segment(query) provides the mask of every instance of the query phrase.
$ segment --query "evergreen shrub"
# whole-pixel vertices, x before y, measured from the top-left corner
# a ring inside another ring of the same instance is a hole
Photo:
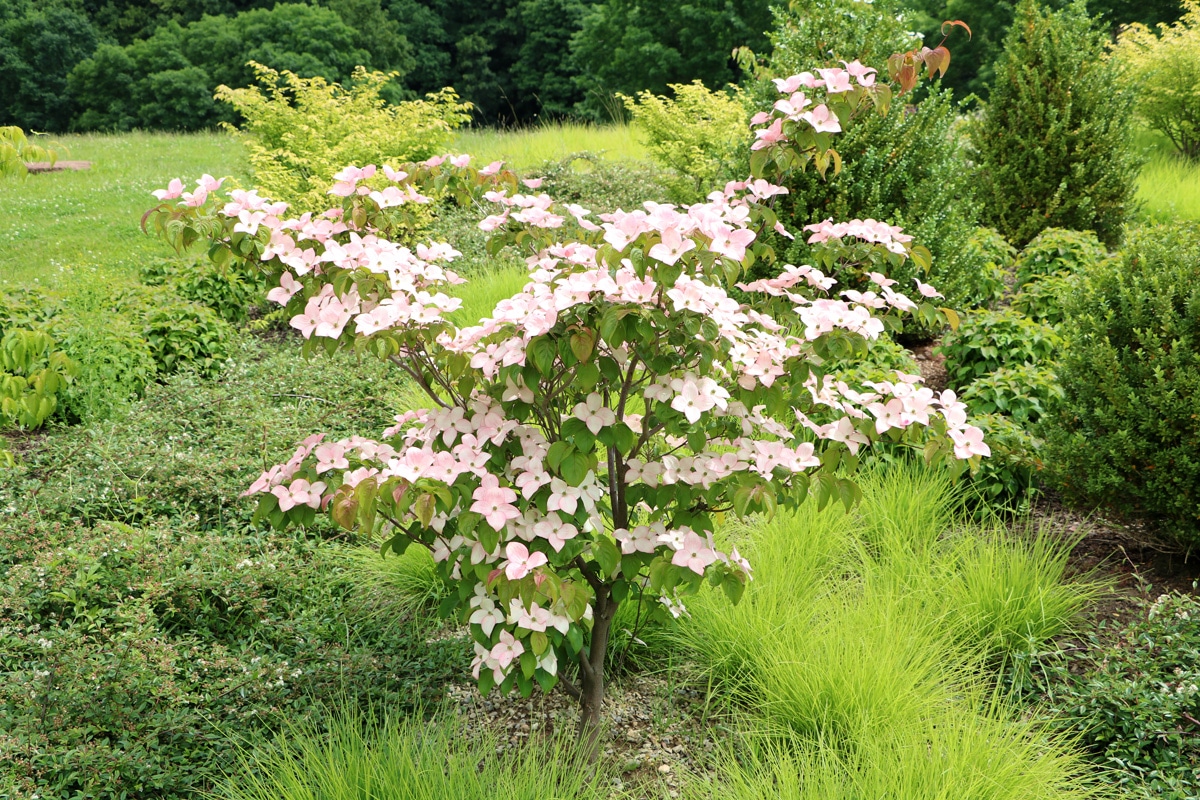
[[[1034,0],[1024,0],[1018,8],[991,86],[990,98],[981,120],[970,129],[985,220],[1020,248],[1048,227],[1095,231],[1099,239],[1112,248],[1121,242],[1123,224],[1133,204],[1138,167],[1130,138],[1134,93],[1115,61],[1105,57],[1104,37],[1095,27],[1082,0],[1060,11],[1047,10]]]
[[[1145,515],[1157,521],[1165,531],[1188,543],[1200,542],[1200,232],[1194,224],[1178,223],[1141,229],[1132,239],[1122,258],[1099,265],[1070,300],[1062,329],[1066,344],[1057,370],[1064,397],[1050,410],[1047,453],[1057,482],[1069,498],[1092,505],[1104,504],[1126,512]]]

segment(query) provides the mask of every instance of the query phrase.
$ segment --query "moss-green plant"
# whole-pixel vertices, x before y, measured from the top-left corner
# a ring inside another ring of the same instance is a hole
[[[1023,284],[1019,292],[1011,299],[1011,308],[1034,320],[1047,325],[1058,326],[1064,319],[1066,305],[1081,283],[1082,276],[1066,272],[1060,272],[1050,275],[1044,275]]]
[[[1104,642],[1095,634],[1089,637],[1088,646],[1070,653],[1056,652],[1039,659],[1037,674],[1045,676],[1038,687],[1043,719],[1050,727],[1078,737],[1094,763],[1113,769],[1110,778],[1124,797],[1182,800],[1200,795],[1200,737],[1192,720],[1200,711],[1200,637],[1196,626],[1200,605],[1194,597],[1172,593],[1160,596],[1137,621]]]
[[[146,319],[143,334],[161,371],[168,374],[187,367],[208,375],[214,374],[229,355],[234,332],[231,326],[207,306],[189,302],[176,302],[156,309]]]

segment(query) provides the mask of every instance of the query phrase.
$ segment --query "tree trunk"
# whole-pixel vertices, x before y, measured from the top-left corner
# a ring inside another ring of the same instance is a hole
[[[600,754],[600,736],[605,684],[604,666],[611,625],[619,604],[613,600],[607,590],[597,596],[594,611],[593,627],[588,648],[580,654],[580,675],[581,679],[580,696],[581,713],[578,730],[578,740],[587,747],[589,762],[596,763]]]

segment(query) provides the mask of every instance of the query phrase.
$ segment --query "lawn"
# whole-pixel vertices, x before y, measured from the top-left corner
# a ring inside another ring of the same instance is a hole
[[[1200,163],[1190,163],[1178,156],[1168,141],[1162,135],[1142,131],[1138,137],[1138,144],[1147,160],[1139,178],[1137,199],[1142,205],[1143,214],[1154,221],[1165,222],[1175,218],[1200,220]]]
[[[205,173],[246,178],[241,146],[225,134],[132,133],[119,135],[88,135],[59,137],[64,149],[59,158],[92,162],[91,170],[30,175],[24,182],[7,182],[0,187],[0,246],[0,286],[31,283],[55,291],[66,291],[78,280],[131,279],[149,259],[171,255],[171,249],[155,238],[143,235],[139,228],[140,215],[155,203],[150,191],[164,186],[172,177],[196,178]]]
[[[638,137],[636,129],[626,125],[599,126],[559,122],[528,129],[505,130],[471,129],[460,134],[453,148],[474,155],[484,164],[494,160],[504,160],[513,168],[524,169],[538,166],[548,161],[559,161],[575,153],[585,152],[610,160],[648,160],[648,152]]]

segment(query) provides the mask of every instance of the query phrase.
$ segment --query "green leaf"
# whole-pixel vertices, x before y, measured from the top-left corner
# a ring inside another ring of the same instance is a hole
[[[745,585],[738,579],[731,577],[722,582],[721,586],[731,603],[735,605],[740,601],[745,589]]]
[[[593,546],[593,556],[597,564],[601,567],[603,574],[607,577],[614,577],[621,563],[621,553],[614,540],[606,536],[600,536]]]

